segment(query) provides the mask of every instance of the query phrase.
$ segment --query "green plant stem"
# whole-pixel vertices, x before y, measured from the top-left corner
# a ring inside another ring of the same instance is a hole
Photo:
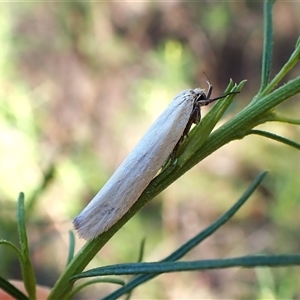
[[[300,59],[300,44],[298,41],[296,44],[296,48],[287,62],[282,68],[276,75],[273,79],[264,89],[259,95],[261,96],[259,97],[263,97],[270,93],[286,75],[299,61]],[[299,42],[300,38],[300,36],[298,40]]]
[[[67,267],[65,271],[58,280],[49,297],[49,300],[54,299],[62,299],[66,293],[71,290],[73,283],[70,282],[70,278],[74,275],[80,273],[97,253],[115,233],[121,227],[138,211],[153,198],[161,192],[168,186],[180,177],[200,161],[224,145],[234,140],[243,138],[247,133],[251,129],[257,125],[262,123],[264,119],[264,115],[273,109],[278,105],[296,94],[300,92],[300,77],[289,82],[268,95],[262,98],[258,101],[252,102],[234,117],[212,133],[201,147],[195,151],[195,155],[189,159],[179,168],[174,167],[170,173],[166,168],[167,176],[164,175],[164,172],[155,178],[146,189],[138,200],[120,221],[119,221],[106,232],[94,240],[88,241],[85,245],[77,254]]]
[[[300,150],[300,144],[288,139],[269,132],[267,132],[260,130],[251,130],[247,133],[250,134],[255,134],[266,137],[270,139],[272,139],[278,142],[280,142],[284,144],[294,148],[298,150]]]
[[[264,42],[263,49],[262,66],[261,83],[260,92],[262,92],[266,87],[268,83],[270,74],[272,58],[273,44],[273,30],[272,13],[273,5],[275,1],[273,0],[268,0],[264,2]]]

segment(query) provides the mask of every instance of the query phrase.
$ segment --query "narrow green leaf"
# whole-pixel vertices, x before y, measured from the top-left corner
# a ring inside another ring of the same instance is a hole
[[[277,113],[273,110],[272,110],[262,115],[257,118],[257,124],[262,124],[268,122],[280,122],[295,125],[300,125],[300,119],[297,119],[284,116]]]
[[[29,296],[29,298],[33,300],[36,299],[36,284],[35,277],[30,257],[30,253],[28,243],[26,228],[25,220],[24,203],[24,193],[20,193],[18,200],[18,211],[17,215],[18,223],[18,228],[20,244],[22,257],[21,264],[21,268],[24,285]]]
[[[74,256],[75,248],[75,236],[73,231],[69,231],[69,248],[67,261],[66,265],[68,265],[70,263]]]
[[[264,37],[263,48],[262,67],[261,82],[260,93],[264,90],[267,85],[269,81],[270,71],[271,69],[273,45],[273,28],[272,13],[273,5],[275,1],[273,0],[268,0],[264,1]]]
[[[268,95],[288,73],[288,72],[292,70],[295,65],[299,62],[300,58],[300,44],[299,42],[300,38],[298,38],[294,52],[292,54],[289,59],[282,68],[271,81],[264,89],[263,91],[260,91],[259,96],[262,97]]]
[[[300,119],[297,119],[286,117],[282,115],[280,115],[276,113],[275,115],[274,113],[273,119],[270,121],[275,121],[289,124],[296,125],[300,125]]]
[[[70,300],[74,299],[75,295],[81,291],[84,288],[90,285],[101,283],[111,283],[120,285],[124,286],[125,284],[124,280],[122,280],[114,278],[110,278],[106,277],[107,278],[99,278],[90,280],[76,287],[68,296],[65,300]]]
[[[296,48],[300,47],[300,36],[299,36],[296,43]],[[300,57],[299,58],[300,60]]]
[[[20,262],[21,265],[22,261],[21,263],[22,258],[22,254],[18,248],[11,242],[6,240],[0,240],[0,245],[4,245],[9,247],[9,248],[15,252]]]
[[[141,262],[143,260],[145,247],[146,238],[143,238],[140,245],[140,249],[138,258],[137,262]]]
[[[192,261],[174,262],[132,263],[114,265],[96,268],[90,270],[74,276],[73,279],[75,279],[98,276],[115,275],[149,274],[157,274],[173,272],[192,271],[196,271],[212,269],[218,269],[236,267],[252,268],[255,267],[272,267],[293,266],[300,265],[300,254],[266,255],[250,255],[238,257],[222,259],[213,259]]]
[[[9,282],[0,276],[0,289],[1,289],[6,292],[10,295],[16,299],[21,300],[28,300],[29,298],[22,292]]]
[[[300,144],[288,139],[278,135],[268,132],[260,130],[251,130],[247,133],[250,134],[254,134],[266,137],[282,143],[286,145],[290,146],[298,150],[300,150]]]

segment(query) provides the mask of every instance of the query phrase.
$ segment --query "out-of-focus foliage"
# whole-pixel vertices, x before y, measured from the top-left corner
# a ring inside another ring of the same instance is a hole
[[[0,235],[4,238],[16,239],[15,212],[18,191],[25,191],[31,251],[39,283],[51,285],[64,267],[67,256],[68,231],[71,227],[71,220],[102,186],[151,123],[181,89],[205,85],[204,71],[214,85],[214,95],[220,95],[231,77],[235,81],[248,80],[236,106],[243,107],[259,88],[262,41],[262,3],[253,1],[221,2],[73,2],[1,3],[0,34],[0,138]],[[270,170],[267,184],[229,225],[187,257],[192,259],[221,257],[263,251],[299,251],[299,187],[298,180],[300,157],[295,150],[258,137],[249,137],[241,142],[228,145],[180,179],[127,224],[107,245],[100,254],[99,260],[105,264],[137,260],[139,241],[146,236],[145,260],[158,260],[217,218],[245,188],[248,180],[261,170]],[[178,298],[286,298],[299,297],[297,269],[286,268],[272,271],[227,270],[196,273],[163,275],[135,291],[134,298],[142,297],[171,299]],[[274,75],[291,54],[299,32],[299,4],[277,1],[274,12]],[[1,262],[0,276],[20,278],[20,271],[11,254],[0,248]],[[263,127],[299,142],[299,128],[290,126],[267,124]],[[298,98],[281,108],[286,114],[297,118]],[[112,286],[99,285],[95,294],[86,294],[82,298],[106,295]]]

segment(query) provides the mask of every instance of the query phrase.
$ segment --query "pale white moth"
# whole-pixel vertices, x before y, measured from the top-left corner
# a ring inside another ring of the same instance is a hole
[[[152,180],[166,161],[170,158],[172,163],[174,163],[178,147],[188,133],[193,123],[198,124],[201,119],[201,107],[209,104],[228,95],[224,95],[216,98],[210,99],[212,91],[212,87],[208,81],[209,86],[207,94],[200,88],[184,90],[175,97],[165,110],[152,125],[134,148],[107,182],[91,201],[73,221],[74,226],[77,231],[79,236],[87,240],[95,238],[106,231],[120,219],[129,210]]]

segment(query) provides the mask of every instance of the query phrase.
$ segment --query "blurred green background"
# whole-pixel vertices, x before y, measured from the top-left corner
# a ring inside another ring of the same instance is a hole
[[[0,153],[0,237],[17,242],[16,213],[16,199],[20,191],[25,192],[30,243],[38,284],[52,286],[65,266],[68,247],[68,231],[73,228],[71,221],[100,189],[150,125],[176,94],[185,88],[206,87],[204,71],[214,86],[213,96],[219,96],[227,85],[230,78],[237,82],[247,78],[247,83],[224,121],[248,103],[259,89],[263,32],[263,1],[181,2],[74,2],[1,3],[0,34]],[[94,266],[136,261],[141,240],[146,237],[145,261],[153,261],[161,259],[215,220],[237,199],[259,172],[266,170],[270,172],[263,185],[233,220],[192,252],[185,258],[191,260],[235,256],[259,252],[300,252],[300,193],[299,178],[300,154],[295,150],[269,140],[253,136],[226,146],[198,165],[150,203],[110,240],[90,266]],[[162,275],[137,289],[132,299],[300,299],[299,268],[290,268],[246,270],[240,269]],[[299,33],[300,7],[298,2],[278,1],[274,8],[274,55],[272,77],[280,69],[292,52]],[[7,278],[21,278],[17,258],[5,248],[1,247],[0,276]],[[263,129],[300,141],[300,129],[289,125],[268,123]],[[112,285],[100,284],[86,290],[78,299],[100,298],[116,288]],[[295,118],[299,116],[299,96],[280,107],[280,112]],[[286,81],[300,74],[297,66]],[[85,243],[81,240],[77,240],[77,251]]]

